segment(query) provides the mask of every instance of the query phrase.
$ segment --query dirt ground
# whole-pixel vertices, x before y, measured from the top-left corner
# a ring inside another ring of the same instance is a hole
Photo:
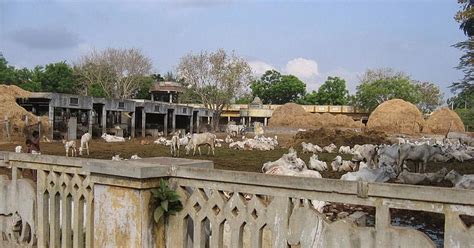
[[[229,149],[225,143],[222,147],[216,148],[216,156],[207,155],[207,148],[202,149],[202,156],[185,155],[184,149],[181,148],[180,157],[194,159],[212,160],[216,169],[256,172],[261,172],[261,167],[265,162],[277,160],[285,153],[287,153],[289,147],[293,145],[298,152],[298,156],[308,163],[310,154],[302,154],[300,143],[294,141],[292,134],[278,134],[278,139],[282,147],[276,149],[271,151],[242,151]],[[153,144],[153,139],[137,139],[120,143],[107,143],[100,139],[94,139],[90,144],[90,155],[85,157],[110,160],[113,156],[118,154],[123,158],[129,158],[135,154],[143,158],[150,157],[170,156],[169,147]],[[463,174],[474,174],[474,161],[468,161],[463,163],[458,162],[436,163],[430,163],[427,167],[428,171],[433,172],[445,167],[449,170],[454,169]],[[53,142],[51,143],[41,143],[41,150],[43,154],[65,156],[64,145],[60,142]],[[0,144],[0,151],[13,151],[17,145],[25,146],[20,142]],[[323,153],[319,155],[320,160],[330,163],[338,154]],[[324,178],[340,178],[342,173],[329,171],[321,173]],[[350,159],[350,155],[344,155],[343,159]],[[451,186],[445,183],[439,186]],[[218,137],[223,137],[223,134],[219,134]],[[321,134],[320,137],[327,137]],[[273,136],[273,134],[268,134],[268,136]],[[151,143],[144,145],[141,143]]]

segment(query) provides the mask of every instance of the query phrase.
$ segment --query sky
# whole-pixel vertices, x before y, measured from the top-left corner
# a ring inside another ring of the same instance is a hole
[[[13,66],[31,68],[35,66],[62,61],[73,64],[83,55],[95,49],[114,48],[138,48],[153,61],[153,72],[163,74],[176,68],[181,57],[189,53],[197,53],[201,51],[213,51],[222,48],[246,59],[257,77],[269,69],[275,69],[285,74],[293,74],[305,82],[308,90],[317,89],[328,76],[338,76],[345,79],[351,93],[355,92],[359,77],[366,69],[388,67],[405,72],[415,80],[432,82],[440,86],[446,97],[451,95],[448,87],[452,82],[462,78],[462,73],[455,68],[462,53],[451,45],[466,39],[453,18],[459,7],[456,0],[361,0],[261,1],[257,0],[225,1],[210,0],[138,1],[109,0],[95,1],[16,1],[0,0],[0,51]]]

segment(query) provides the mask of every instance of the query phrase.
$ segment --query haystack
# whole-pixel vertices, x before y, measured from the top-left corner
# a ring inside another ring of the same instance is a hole
[[[41,124],[41,128],[45,133],[49,127],[48,121],[48,117],[41,117],[39,118],[33,114],[29,112],[16,103],[16,98],[25,98],[30,97],[31,93],[20,88],[14,85],[0,85],[0,113],[3,113],[0,117],[2,122],[7,118],[9,122],[10,131],[10,135],[13,137],[23,136],[23,132],[25,131],[26,121],[26,117],[28,117],[28,125],[37,125],[39,120]],[[4,132],[5,128],[5,124],[4,123],[0,129],[2,134],[0,138],[4,138],[6,137]]]
[[[358,128],[364,127],[363,123],[355,121],[350,117],[345,115],[335,115],[328,113],[319,114],[306,112],[304,108],[298,104],[292,103],[288,103],[281,106],[274,111],[271,118],[270,117],[269,126],[276,127],[308,128],[333,127]]]
[[[393,99],[384,102],[377,107],[371,114],[368,119],[367,128],[371,130],[381,131],[394,134],[394,133],[413,134],[419,133],[422,129],[424,125],[424,120],[422,114],[415,105],[400,99]]]
[[[456,112],[453,111],[446,107],[443,107],[433,112],[426,122],[424,127],[423,131],[427,133],[438,134],[445,134],[449,131],[454,132],[465,132],[464,124],[461,119]]]

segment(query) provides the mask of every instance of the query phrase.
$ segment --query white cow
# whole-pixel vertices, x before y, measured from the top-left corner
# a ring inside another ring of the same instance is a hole
[[[451,181],[454,186],[454,187],[464,189],[474,189],[474,175],[462,175],[457,172],[453,170],[451,170],[445,177],[445,179]]]
[[[262,167],[262,172],[265,173],[273,167],[278,166],[284,166],[291,170],[296,171],[302,171],[302,170],[307,168],[306,163],[301,159],[297,157],[297,152],[292,148],[290,148],[288,153],[287,154],[283,154],[281,158],[275,161],[264,163]]]
[[[310,158],[309,164],[308,167],[310,169],[318,171],[325,171],[328,169],[327,164],[326,162],[318,160],[318,156],[315,154],[313,154]]]
[[[226,133],[232,137],[236,137],[236,136],[244,133],[245,127],[244,125],[240,125],[228,124],[226,128]]]
[[[81,136],[81,138],[79,150],[79,155],[82,156],[83,154],[83,150],[87,150],[87,155],[89,155],[89,143],[92,138],[92,135],[89,133],[87,132]]]
[[[69,150],[71,150],[71,156],[76,156],[76,142],[75,140],[71,140],[69,141],[63,140],[62,142],[64,145],[66,153],[66,157],[70,156],[69,155]]]
[[[341,180],[354,181],[378,182],[385,182],[397,176],[393,168],[389,166],[383,166],[379,168],[373,169],[366,166],[361,166],[359,170],[355,172],[349,172],[341,176]]]
[[[102,133],[104,134],[100,137],[103,138],[107,143],[120,142],[125,142],[125,138],[113,135],[108,135],[110,134]]]
[[[170,152],[172,156],[177,157],[179,156],[180,142],[180,140],[178,134],[174,134],[171,139]]]
[[[302,152],[305,153],[319,153],[323,151],[322,148],[317,145],[312,145],[314,144],[302,142],[301,144],[302,146]]]
[[[351,150],[350,146],[341,146],[339,149],[339,153],[342,154],[352,154],[352,150]]]
[[[15,153],[22,153],[22,146],[16,146],[15,149]]]
[[[192,148],[193,150],[193,157],[195,154],[197,149],[199,151],[199,155],[201,155],[200,145],[201,146],[205,145],[209,146],[208,149],[208,154],[209,156],[211,150],[212,150],[212,154],[215,155],[215,145],[216,135],[211,133],[206,132],[206,133],[193,134],[191,139],[186,147],[185,148],[187,156]]]
[[[329,145],[322,148],[323,152],[332,153],[334,153],[337,149],[336,145],[332,144]]]

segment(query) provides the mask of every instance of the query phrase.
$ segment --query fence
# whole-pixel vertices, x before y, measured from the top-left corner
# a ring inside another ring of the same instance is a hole
[[[412,228],[391,226],[390,209],[403,209],[444,214],[444,247],[474,247],[474,227],[467,226],[460,217],[465,215],[474,216],[474,191],[446,188],[354,182],[326,179],[303,178],[267,175],[256,173],[228,171],[212,169],[212,162],[206,161],[168,158],[156,158],[139,161],[109,161],[58,157],[54,156],[6,153],[3,165],[10,168],[12,180],[0,179],[0,201],[9,206],[0,206],[0,217],[21,222],[20,235],[14,226],[3,225],[0,246],[10,245],[48,247],[290,247],[434,247],[435,243],[424,234]],[[362,227],[347,219],[331,222],[313,208],[310,200],[369,206],[375,208],[375,226]],[[153,222],[150,189],[157,187],[161,178],[168,179],[170,184],[181,196],[184,210],[157,225]],[[21,171],[27,169],[36,170],[36,183],[31,185],[31,180],[20,177]],[[33,235],[28,235],[28,225]]]

